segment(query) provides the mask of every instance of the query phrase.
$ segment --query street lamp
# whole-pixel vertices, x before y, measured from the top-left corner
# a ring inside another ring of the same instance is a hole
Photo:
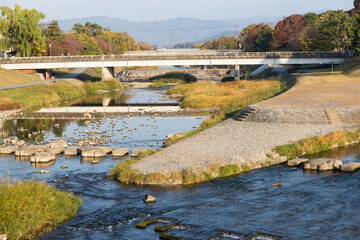
[[[51,46],[53,45],[49,44],[50,52],[50,57],[51,55]]]

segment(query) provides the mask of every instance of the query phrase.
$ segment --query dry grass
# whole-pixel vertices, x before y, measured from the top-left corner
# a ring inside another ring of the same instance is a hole
[[[291,159],[302,156],[308,154],[312,154],[316,153],[330,150],[336,147],[342,147],[352,143],[360,141],[360,129],[357,129],[349,131],[338,131],[325,136],[311,137],[302,140],[296,143],[291,144],[275,148],[276,152],[283,156],[287,156],[290,160]]]
[[[244,106],[254,102],[257,99],[263,99],[263,96],[271,96],[281,91],[281,82],[277,80],[268,80],[264,81],[241,81],[227,82],[218,84],[208,83],[199,83],[183,84],[172,88],[169,92],[170,95],[177,94],[185,95],[181,103],[182,107],[191,108],[199,108],[222,107],[231,104],[242,105]]]
[[[17,85],[30,83],[37,82],[41,81],[40,77],[36,75],[32,75],[26,74],[20,72],[8,70],[0,69],[0,87],[12,86]]]

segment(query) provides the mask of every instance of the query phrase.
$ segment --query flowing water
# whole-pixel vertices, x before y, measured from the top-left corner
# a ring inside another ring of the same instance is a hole
[[[159,233],[154,232],[154,227],[180,221],[179,226],[162,234],[188,239],[360,239],[360,190],[360,173],[347,173],[331,172],[327,173],[305,172],[300,168],[291,168],[281,165],[255,171],[226,179],[220,179],[198,185],[167,187],[124,185],[107,178],[107,171],[113,168],[116,163],[125,159],[113,159],[109,156],[104,158],[96,166],[78,157],[65,157],[60,155],[53,164],[32,166],[27,159],[18,160],[12,155],[2,155],[0,159],[0,176],[4,177],[8,174],[12,177],[45,181],[61,189],[73,192],[85,201],[79,211],[78,216],[52,232],[46,234],[38,239],[159,239]],[[27,120],[9,121],[2,123],[4,135],[16,135],[28,141],[33,141],[35,137],[28,138],[27,134],[15,131],[19,126],[41,132],[37,137],[39,141],[58,137],[69,138],[70,143],[79,138],[89,136],[85,132],[106,130],[105,135],[112,147],[127,147],[131,149],[145,147],[160,148],[168,133],[184,132],[198,126],[205,117],[141,117],[127,118],[119,115],[113,118],[94,120],[88,125],[84,121],[66,120]],[[360,161],[360,146],[355,146],[323,153],[309,158],[330,157],[351,161]],[[145,230],[135,228],[135,224],[149,218],[161,217],[160,222],[150,225]],[[152,205],[143,204],[142,198],[146,193],[157,197],[156,203]],[[40,175],[39,169],[48,169],[51,173],[47,175]],[[272,184],[282,184],[282,187],[272,187]],[[68,165],[69,169],[60,169],[64,165]],[[56,179],[65,180],[54,183]]]

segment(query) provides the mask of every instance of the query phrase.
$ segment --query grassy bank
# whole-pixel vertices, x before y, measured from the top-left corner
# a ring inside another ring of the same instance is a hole
[[[189,137],[214,125],[224,120],[233,116],[240,110],[252,104],[266,100],[287,90],[295,84],[295,79],[289,76],[284,76],[268,80],[252,81],[242,81],[226,82],[218,84],[206,83],[198,83],[184,84],[176,86],[169,91],[169,95],[183,95],[181,102],[181,106],[187,108],[205,108],[220,107],[220,110],[214,114],[211,118],[206,119],[198,128],[185,134],[168,139],[165,144],[167,146],[171,145],[185,138]]]
[[[286,145],[275,148],[275,151],[282,156],[286,156],[291,159],[305,155],[317,153],[331,150],[338,147],[342,147],[346,146],[350,144],[357,143],[360,141],[360,129],[355,129],[350,131],[340,131],[329,134],[325,136],[312,137],[304,139],[296,143]]]
[[[221,178],[233,176],[241,173],[251,171],[246,165],[243,169],[237,165],[231,165],[219,167],[214,166],[212,169],[206,172],[196,172],[191,168],[179,172],[165,173],[160,172],[145,174],[141,174],[136,170],[131,167],[132,164],[149,155],[155,152],[149,151],[137,159],[129,159],[123,162],[116,165],[115,168],[111,170],[110,174],[111,178],[119,181],[124,183],[145,184],[153,185],[156,184],[179,184],[186,185],[195,184],[212,180],[212,179],[220,177]]]
[[[0,69],[0,87],[12,86],[16,85],[32,83],[41,81],[40,77],[37,75],[31,75],[15,71]]]
[[[76,216],[78,210],[82,204],[82,200],[74,196],[70,193],[60,191],[44,183],[39,183],[32,181],[23,181],[11,182],[9,179],[0,181],[0,200],[1,204],[0,211],[0,234],[8,234],[8,239],[31,239],[38,235],[49,231],[58,225]]]
[[[89,82],[83,83],[76,80],[72,82],[56,82],[49,84],[45,84],[27,87],[9,89],[0,91],[0,109],[6,109],[6,110],[19,108],[26,107],[31,107],[43,105],[49,105],[47,104],[63,101],[68,99],[72,99],[80,97],[90,93],[96,92],[98,90],[109,90],[122,89],[124,88],[122,84],[116,80],[112,80],[99,82]]]

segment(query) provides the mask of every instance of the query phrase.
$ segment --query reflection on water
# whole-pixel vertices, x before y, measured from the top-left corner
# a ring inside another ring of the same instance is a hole
[[[178,102],[176,101],[167,99],[165,95],[161,94],[162,91],[155,91],[149,88],[143,89],[133,89],[126,91],[115,92],[103,94],[93,94],[83,99],[79,100],[71,106],[122,106],[128,104],[167,104],[171,103],[174,104]]]

